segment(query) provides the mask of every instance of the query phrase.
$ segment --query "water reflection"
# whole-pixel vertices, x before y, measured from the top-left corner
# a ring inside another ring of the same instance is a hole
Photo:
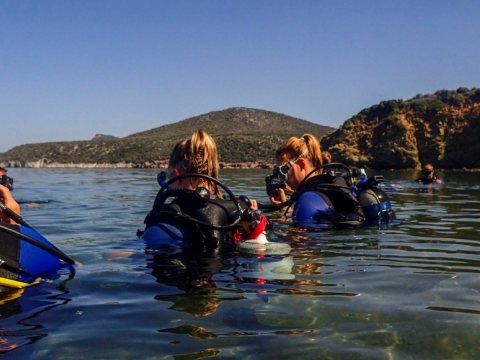
[[[199,317],[212,315],[224,301],[241,300],[246,298],[238,289],[248,287],[248,284],[260,285],[265,284],[272,284],[279,285],[281,280],[291,280],[296,277],[291,273],[294,265],[293,256],[271,256],[260,254],[255,255],[234,253],[223,255],[219,254],[193,253],[189,251],[168,250],[164,248],[153,251],[149,248],[148,253],[153,255],[147,266],[152,270],[150,274],[154,276],[158,282],[171,287],[170,293],[155,296],[156,300],[171,302],[170,310],[185,312]],[[267,289],[260,288],[256,290],[260,293],[267,293]],[[235,283],[235,290],[231,287]]]
[[[223,269],[228,267],[228,261],[219,255],[199,254],[188,252],[174,255],[167,255],[169,251],[163,249],[153,253],[152,261],[147,265],[152,271],[150,274],[154,276],[159,283],[178,289],[172,294],[159,295],[155,296],[156,300],[172,302],[171,310],[180,311],[192,314],[196,316],[206,316],[215,312],[222,301],[217,295],[217,284],[212,277]]]
[[[72,300],[69,294],[70,292],[64,283],[57,287],[48,287],[44,284],[34,285],[25,289],[13,289],[0,287],[0,355],[16,351],[25,346],[31,345],[48,336],[50,328],[46,325],[47,322],[45,314],[60,306],[68,304]],[[65,325],[66,319],[61,322]]]

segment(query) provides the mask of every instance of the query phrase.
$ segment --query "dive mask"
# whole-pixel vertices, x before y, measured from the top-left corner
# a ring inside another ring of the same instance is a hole
[[[308,153],[308,150],[305,150],[303,153],[298,156],[293,160],[289,161],[284,165],[280,166],[279,165],[275,165],[273,169],[273,175],[278,179],[280,183],[285,183],[288,179],[288,175],[287,177],[288,172],[290,169],[297,161]]]
[[[282,166],[276,165],[274,166],[273,171],[273,176],[282,184],[286,182],[288,178],[288,175],[287,177],[288,172],[292,166],[291,162],[288,162],[288,163]]]
[[[10,190],[13,190],[13,178],[9,177],[6,175],[1,175],[0,178],[0,184],[6,187]]]

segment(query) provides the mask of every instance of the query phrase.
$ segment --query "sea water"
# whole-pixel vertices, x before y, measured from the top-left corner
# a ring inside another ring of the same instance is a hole
[[[157,191],[156,169],[11,169],[8,174],[15,178],[14,197],[21,203],[23,219],[80,264],[73,275],[65,268],[49,281],[21,290],[0,290],[0,354],[7,359],[196,359],[204,358],[251,359],[475,359],[480,357],[480,239],[480,187],[477,173],[443,172],[445,184],[421,186],[412,181],[421,174],[413,172],[384,172],[383,189],[388,193],[399,220],[392,225],[316,231],[296,228],[278,213],[269,215],[276,223],[270,239],[290,244],[292,251],[282,255],[254,255],[235,253],[225,255],[182,258],[167,264],[157,261],[162,255],[149,250],[135,235],[151,205]],[[263,189],[267,170],[222,170],[220,179],[238,195],[248,195],[263,203],[269,202]]]

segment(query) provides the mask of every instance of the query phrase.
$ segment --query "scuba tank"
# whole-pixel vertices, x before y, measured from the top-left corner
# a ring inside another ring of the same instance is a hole
[[[367,220],[376,220],[382,223],[387,223],[395,218],[395,214],[392,209],[390,201],[387,194],[376,186],[383,181],[383,176],[374,176],[367,179],[366,177],[359,182],[355,187],[357,196],[359,200]]]

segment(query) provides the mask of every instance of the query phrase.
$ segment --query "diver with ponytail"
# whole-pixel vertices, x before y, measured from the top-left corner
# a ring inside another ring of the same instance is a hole
[[[146,229],[137,233],[150,245],[154,246],[181,242],[183,246],[205,247],[209,249],[227,250],[233,242],[234,231],[239,222],[239,211],[247,209],[257,209],[256,201],[245,197],[235,198],[229,190],[218,181],[218,164],[216,144],[212,137],[203,130],[196,130],[191,137],[177,143],[172,151],[162,187],[157,194],[153,207],[145,219]],[[219,186],[223,188],[229,195],[229,199],[224,199],[220,191]],[[174,201],[166,201],[172,197]]]
[[[276,161],[277,165],[276,169],[280,170],[285,165],[288,167],[287,172],[284,172],[285,178],[285,184],[293,190],[297,190],[298,187],[307,175],[315,169],[320,167],[324,164],[322,154],[318,140],[312,134],[305,134],[300,138],[292,137],[276,151]],[[271,202],[275,204],[280,204],[286,201],[285,187],[279,187],[273,191],[267,191]],[[322,172],[321,168],[317,173],[319,176]]]
[[[215,142],[212,137],[203,130],[198,130],[193,133],[191,137],[183,140],[176,144],[171,154],[167,171],[167,179],[187,173],[202,174],[218,179],[218,167],[217,150]],[[181,188],[193,190],[200,186],[206,187],[214,198],[222,198],[221,194],[218,188],[217,184],[201,178],[188,178],[171,183],[171,188]]]
[[[365,218],[360,203],[352,193],[353,185],[349,180],[349,176],[339,176],[329,170],[336,165],[343,167],[350,173],[349,169],[343,164],[331,164],[331,168],[326,164],[331,162],[331,155],[327,152],[322,152],[318,141],[312,134],[305,134],[300,138],[292,137],[276,151],[276,165],[273,170],[274,174],[266,177],[267,193],[271,202],[279,207],[289,207],[295,204],[292,217],[297,222],[307,221],[321,217],[331,221],[364,222]],[[294,190],[291,198],[287,199],[285,192],[287,186]]]

